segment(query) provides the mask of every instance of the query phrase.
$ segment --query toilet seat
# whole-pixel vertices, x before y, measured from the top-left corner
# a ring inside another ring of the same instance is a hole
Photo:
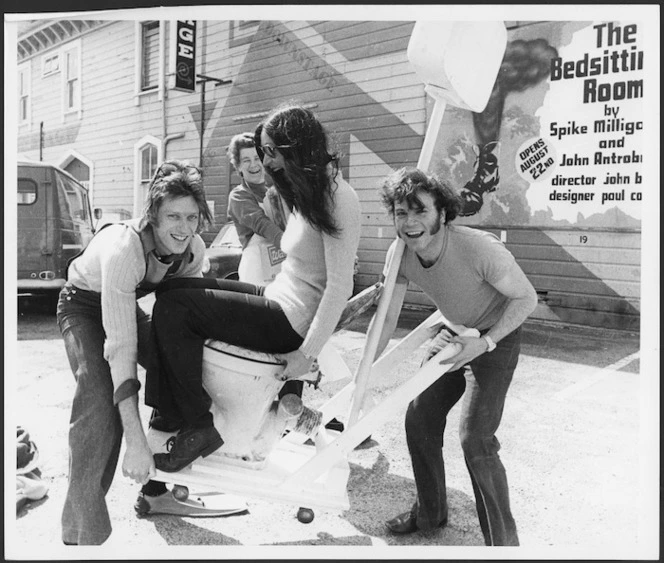
[[[274,354],[257,351],[216,340],[211,339],[207,339],[204,344],[206,348],[238,358],[260,363],[281,366],[282,362],[278,360]]]

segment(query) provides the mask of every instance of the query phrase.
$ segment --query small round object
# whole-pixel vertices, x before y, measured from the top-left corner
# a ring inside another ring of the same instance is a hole
[[[134,506],[135,511],[138,517],[143,517],[147,515],[151,511],[151,506],[147,500],[141,495],[137,500]]]
[[[297,517],[298,521],[302,523],[307,524],[312,522],[314,518],[314,514],[313,510],[304,507],[300,507],[297,513]]]
[[[172,491],[174,498],[179,501],[186,501],[189,495],[189,491],[186,486],[178,485],[174,485]]]

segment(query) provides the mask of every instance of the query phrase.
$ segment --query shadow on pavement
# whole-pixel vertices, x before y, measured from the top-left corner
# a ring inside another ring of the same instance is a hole
[[[390,545],[448,545],[467,546],[484,545],[483,539],[477,518],[474,499],[459,491],[448,487],[448,500],[450,512],[450,523],[444,529],[427,532],[418,532],[406,535],[393,535],[386,529],[385,522],[410,508],[416,495],[414,480],[389,473],[389,461],[381,452],[372,467],[366,468],[352,463],[348,486],[350,501],[350,509],[341,516],[345,519],[363,534],[380,538]]]
[[[178,516],[162,515],[152,515],[144,518],[154,521],[155,529],[164,539],[168,545],[243,545],[237,540],[228,536],[196,525]],[[223,518],[231,518],[234,516],[227,516]]]

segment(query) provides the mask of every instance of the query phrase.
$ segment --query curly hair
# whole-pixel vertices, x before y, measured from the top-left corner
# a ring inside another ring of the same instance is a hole
[[[405,167],[394,171],[385,178],[380,189],[380,196],[383,204],[391,215],[394,216],[395,204],[405,201],[409,207],[424,207],[418,195],[422,192],[427,193],[433,198],[437,212],[445,211],[445,225],[457,217],[462,207],[462,201],[450,186],[434,175],[429,175],[419,169],[411,167]]]
[[[178,160],[169,160],[162,163],[157,169],[151,180],[139,228],[144,228],[147,224],[156,225],[160,207],[167,197],[177,198],[191,196],[197,204],[199,211],[199,220],[197,232],[201,232],[213,223],[213,218],[207,203],[200,168]]]
[[[271,173],[275,186],[289,207],[297,209],[312,226],[322,232],[335,236],[339,234],[339,229],[334,220],[332,212],[333,200],[333,187],[339,168],[339,158],[337,153],[329,151],[327,134],[323,126],[311,111],[297,104],[289,103],[277,107],[257,127],[254,136],[254,140],[259,157],[263,160],[264,154],[261,144],[261,134],[263,130],[274,141],[284,158],[284,170]],[[331,178],[328,169],[330,165],[333,172]]]

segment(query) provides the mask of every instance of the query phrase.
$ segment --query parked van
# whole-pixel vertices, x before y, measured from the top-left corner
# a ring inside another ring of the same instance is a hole
[[[67,261],[84,249],[94,234],[93,218],[87,189],[68,173],[55,166],[38,162],[18,162],[18,205],[17,213],[18,249],[17,259],[18,279],[18,293],[47,294],[55,300],[66,279]],[[100,218],[100,211],[95,210],[96,218]]]

